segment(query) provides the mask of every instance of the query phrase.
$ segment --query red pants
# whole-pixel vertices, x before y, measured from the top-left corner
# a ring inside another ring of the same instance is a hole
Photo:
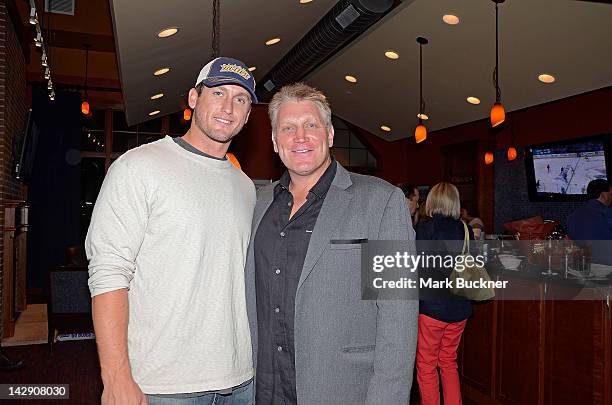
[[[417,379],[421,396],[421,405],[440,405],[439,390],[439,381],[437,369],[439,366],[445,405],[462,405],[459,377],[457,370],[457,349],[467,320],[454,323],[448,323],[436,320],[421,314],[418,323],[418,340],[416,357]]]

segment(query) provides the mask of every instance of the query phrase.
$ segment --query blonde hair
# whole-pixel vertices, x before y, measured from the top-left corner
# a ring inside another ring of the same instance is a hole
[[[460,218],[460,197],[458,189],[453,184],[445,182],[440,182],[431,189],[428,194],[425,206],[425,211],[428,216],[432,216],[435,214],[440,214],[444,216],[451,217],[456,219]]]
[[[275,134],[278,112],[284,103],[293,101],[297,102],[304,101],[311,101],[316,105],[327,127],[332,127],[332,115],[330,105],[325,95],[320,91],[315,88],[302,83],[296,83],[284,86],[273,96],[269,104],[268,111],[272,128],[272,133]]]

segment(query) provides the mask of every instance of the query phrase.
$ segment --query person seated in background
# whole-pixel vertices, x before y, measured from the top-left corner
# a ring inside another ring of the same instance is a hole
[[[569,216],[567,225],[568,235],[572,240],[579,241],[587,241],[591,251],[591,262],[601,264],[612,265],[612,252],[609,248],[609,241],[612,240],[612,211],[610,207],[612,204],[612,190],[609,182],[605,179],[597,179],[590,182],[587,187],[587,194],[588,200],[585,205],[577,209]],[[584,243],[577,243],[581,245]]]
[[[404,194],[409,210],[412,221],[413,226],[416,226],[419,218],[418,215],[419,201],[420,197],[419,190],[413,185],[409,183],[406,183],[402,185],[401,184],[400,188]]]
[[[484,222],[479,218],[477,213],[473,210],[469,210],[466,205],[462,204],[461,213],[461,218],[467,225],[471,226],[474,234],[474,239],[479,240],[484,240],[485,235]]]

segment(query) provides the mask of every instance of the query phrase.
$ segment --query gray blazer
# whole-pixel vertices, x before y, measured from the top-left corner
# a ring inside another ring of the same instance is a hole
[[[361,301],[360,272],[361,244],[350,243],[354,239],[385,240],[414,240],[414,233],[403,193],[399,189],[380,179],[349,172],[338,163],[336,175],[327,194],[313,231],[296,292],[294,334],[297,401],[299,405],[344,404],[362,404],[399,405],[408,404],[411,387],[417,339],[418,301]],[[246,299],[253,349],[253,361],[257,364],[257,329],[254,252],[253,240],[260,222],[272,201],[276,182],[259,190],[254,214],[252,231],[246,266]]]

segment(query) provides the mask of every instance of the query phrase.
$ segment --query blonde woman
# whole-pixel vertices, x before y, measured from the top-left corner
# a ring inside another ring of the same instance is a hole
[[[468,318],[472,311],[470,301],[453,297],[450,292],[442,291],[433,299],[421,300],[420,304],[416,361],[417,377],[423,405],[440,404],[438,368],[442,382],[445,405],[454,405],[462,403],[456,359],[458,346]],[[463,223],[460,218],[460,199],[458,190],[453,184],[443,182],[434,186],[429,193],[425,205],[425,211],[431,220],[418,223],[415,237],[419,241],[451,241],[449,242],[420,242],[428,246],[434,245],[443,246],[444,253],[436,250],[438,254],[452,253],[456,254],[461,251],[465,232]],[[453,269],[437,268],[428,269],[428,273],[446,280]],[[467,227],[470,239],[474,238],[471,228]]]

